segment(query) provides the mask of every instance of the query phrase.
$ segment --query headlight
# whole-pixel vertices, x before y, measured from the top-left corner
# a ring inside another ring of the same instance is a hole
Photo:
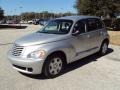
[[[43,50],[38,50],[40,51],[36,51],[31,53],[26,57],[28,58],[37,59],[41,59],[45,57],[46,52]]]

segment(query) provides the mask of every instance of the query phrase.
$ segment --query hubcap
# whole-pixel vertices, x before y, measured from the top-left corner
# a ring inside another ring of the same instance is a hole
[[[57,74],[61,71],[62,67],[62,60],[59,58],[53,58],[50,63],[49,66],[49,70],[50,74],[55,75]]]
[[[102,47],[102,52],[104,55],[107,51],[107,47],[108,49],[107,43],[104,43]]]

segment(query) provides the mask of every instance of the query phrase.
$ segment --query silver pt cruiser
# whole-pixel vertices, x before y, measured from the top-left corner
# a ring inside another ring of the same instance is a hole
[[[8,58],[12,64],[14,69],[15,69],[21,72],[29,74],[39,74],[43,73],[45,76],[50,77],[55,77],[60,74],[66,64],[70,63],[90,55],[95,53],[98,52],[102,55],[106,54],[108,48],[109,40],[109,36],[107,32],[104,24],[101,20],[100,18],[93,16],[66,16],[68,17],[64,17],[58,18],[49,22],[49,23],[40,30],[36,32],[29,35],[23,37],[15,41],[12,48],[9,50],[8,54]]]

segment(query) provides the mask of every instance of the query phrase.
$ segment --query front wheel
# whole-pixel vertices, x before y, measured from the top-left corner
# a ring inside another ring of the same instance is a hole
[[[99,53],[101,55],[105,55],[107,53],[108,49],[108,42],[106,41],[104,41],[101,46]]]
[[[55,56],[52,56],[48,57],[45,63],[44,70],[43,72],[45,76],[49,78],[53,78],[59,75],[61,72],[63,68],[64,62],[63,63],[63,58],[59,55]]]

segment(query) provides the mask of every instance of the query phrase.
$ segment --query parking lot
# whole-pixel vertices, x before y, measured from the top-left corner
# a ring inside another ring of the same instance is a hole
[[[32,76],[34,75],[27,75],[20,73],[13,69],[11,64],[7,59],[7,53],[14,41],[18,38],[24,35],[34,32],[40,28],[42,27],[38,25],[34,26],[35,25],[29,25],[26,29],[9,29],[3,30],[5,29],[0,29],[0,90],[119,90],[120,88],[120,46],[110,45],[109,48],[107,55],[101,57],[97,56],[97,54],[89,56],[89,57],[82,59],[76,62],[70,64],[66,66],[66,69],[64,70],[62,75],[53,79],[48,79],[40,75]]]

